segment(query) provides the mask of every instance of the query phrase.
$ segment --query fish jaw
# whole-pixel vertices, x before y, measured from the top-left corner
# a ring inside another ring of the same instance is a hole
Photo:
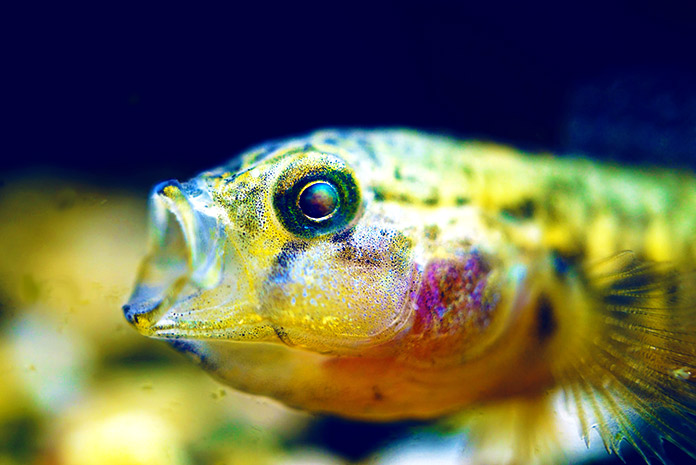
[[[277,339],[274,330],[257,314],[255,300],[250,291],[251,285],[245,276],[243,259],[229,239],[231,229],[212,199],[205,178],[197,178],[189,182],[168,181],[161,183],[154,188],[150,197],[150,251],[141,264],[136,283],[128,303],[123,306],[124,316],[138,331],[147,336],[168,339],[191,338],[220,338],[234,340],[260,340]]]

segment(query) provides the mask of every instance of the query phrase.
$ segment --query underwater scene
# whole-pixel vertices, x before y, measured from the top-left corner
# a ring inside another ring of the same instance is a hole
[[[569,10],[554,4],[536,11],[515,7],[503,15],[493,6],[438,2],[428,5],[355,5],[332,9],[255,6],[208,12],[172,8],[16,11],[11,79],[0,174],[0,464],[351,465],[696,463],[696,118],[696,65],[688,55],[696,41],[696,10],[688,6],[618,6]]]

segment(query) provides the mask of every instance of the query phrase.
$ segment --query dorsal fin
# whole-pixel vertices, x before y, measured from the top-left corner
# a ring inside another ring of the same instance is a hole
[[[596,428],[607,450],[621,456],[620,445],[623,440],[632,445],[648,463],[659,461],[667,463],[662,444],[663,440],[670,441],[696,460],[696,275],[679,273],[668,265],[639,261],[632,252],[623,252],[613,257],[585,267],[586,288],[589,292],[587,306],[589,331],[577,336],[583,341],[563,357],[562,366],[556,367],[556,374],[568,398],[575,406],[582,425],[582,434],[588,445],[591,428]]]

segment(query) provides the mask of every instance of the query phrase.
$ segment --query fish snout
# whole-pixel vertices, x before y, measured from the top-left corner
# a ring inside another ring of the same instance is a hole
[[[192,182],[182,184],[175,180],[169,180],[156,185],[150,197],[150,212],[149,219],[150,241],[149,252],[141,264],[135,287],[129,301],[123,308],[125,319],[145,333],[162,318],[168,309],[178,300],[182,293],[210,289],[218,285],[222,277],[223,231],[217,216],[211,209],[213,204],[208,191]]]

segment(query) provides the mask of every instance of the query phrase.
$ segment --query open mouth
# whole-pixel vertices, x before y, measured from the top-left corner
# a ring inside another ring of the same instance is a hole
[[[141,264],[135,288],[128,302],[123,308],[126,319],[145,335],[164,338],[191,338],[262,339],[270,335],[276,337],[272,328],[267,327],[255,311],[255,304],[243,298],[248,295],[249,283],[240,277],[244,276],[242,259],[227,240],[225,228],[205,186],[199,186],[192,182],[181,184],[176,181],[166,181],[153,188],[150,200],[150,251]]]

